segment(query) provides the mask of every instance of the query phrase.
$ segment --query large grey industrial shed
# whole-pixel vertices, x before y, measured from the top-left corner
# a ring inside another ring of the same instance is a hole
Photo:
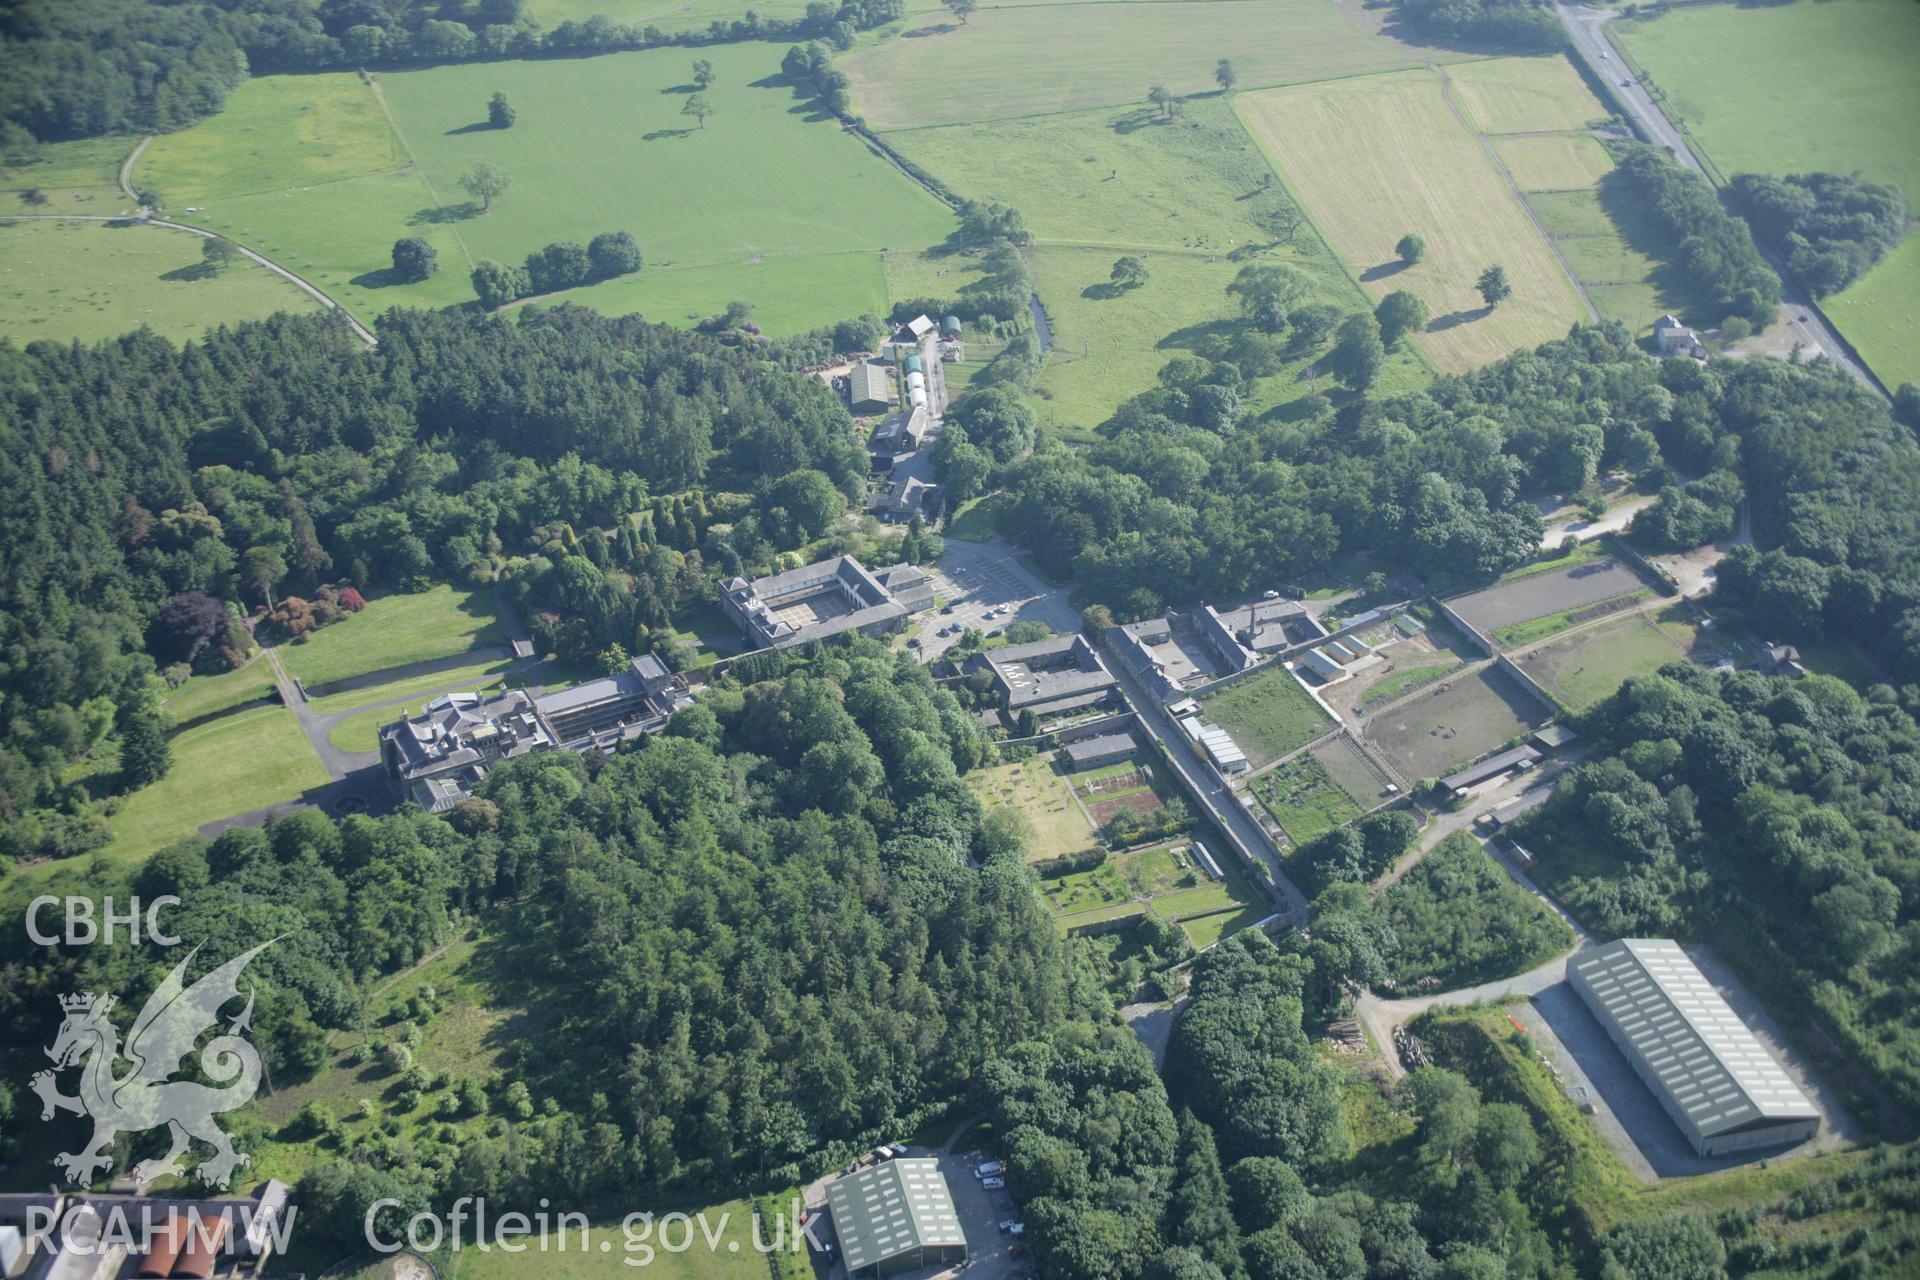
[[[1820,1113],[1680,947],[1671,940],[1622,939],[1576,956],[1568,963],[1568,980],[1700,1156],[1718,1156],[1751,1149],[1794,1144],[1812,1137],[1819,1129]]]
[[[831,1184],[827,1193],[835,1234],[840,1242],[849,1276],[888,1276],[934,1264],[955,1264],[965,1261],[968,1247],[944,1176],[933,1158],[890,1159],[843,1177]]]

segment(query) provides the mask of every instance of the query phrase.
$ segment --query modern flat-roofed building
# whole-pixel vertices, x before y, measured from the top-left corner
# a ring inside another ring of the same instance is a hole
[[[983,652],[968,660],[968,670],[989,670],[1004,710],[1015,715],[1027,710],[1038,716],[1080,710],[1105,704],[1116,696],[1117,682],[1090,643],[1081,635],[1069,634]]]
[[[753,648],[787,647],[852,631],[875,635],[902,630],[908,616],[933,605],[932,578],[912,565],[897,565],[873,572],[852,556],[843,556],[749,581],[738,576],[722,583],[718,597],[724,613],[743,631]]]
[[[1567,979],[1700,1156],[1715,1156],[1805,1141],[1819,1131],[1820,1113],[1677,943],[1669,940],[1621,939],[1576,956],[1568,962]]]
[[[1189,714],[1180,719],[1180,726],[1193,742],[1203,749],[1214,766],[1224,774],[1235,775],[1249,771],[1250,762],[1244,751],[1224,728],[1204,723],[1198,714]]]
[[[878,1163],[834,1181],[826,1196],[849,1276],[889,1276],[933,1265],[955,1265],[968,1258],[967,1242],[938,1160],[931,1158],[898,1158]]]

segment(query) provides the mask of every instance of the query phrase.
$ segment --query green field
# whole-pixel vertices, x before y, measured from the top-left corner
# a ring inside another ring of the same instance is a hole
[[[1085,5],[1043,5],[980,11],[962,27],[942,10],[909,22],[906,36],[854,54],[841,64],[854,83],[855,110],[879,128],[1008,118],[1143,101],[1149,84],[1158,81],[1183,94],[1213,91],[1213,69],[1218,58],[1231,57],[1244,89],[1294,83],[1414,66],[1422,57],[1458,57],[1432,49],[1417,51],[1374,30],[1331,0],[1193,0],[1187,3],[1111,3],[1091,12]]]
[[[1029,825],[1028,857],[1034,860],[1048,859],[1091,848],[1096,840],[1089,822],[1071,794],[1065,779],[1057,772],[1050,755],[1038,754],[1021,761],[978,770],[967,775],[967,782],[986,807],[1009,806],[1023,814]]]
[[[1842,293],[1823,300],[1825,313],[1841,328],[1862,357],[1890,388],[1905,382],[1920,383],[1920,233],[1911,232],[1884,261]]]
[[[783,19],[804,16],[807,0],[528,0],[526,12],[548,30],[564,21],[582,22],[603,13],[619,23],[643,26],[656,25],[671,33],[705,29],[715,20],[734,21],[751,11],[767,19]]]
[[[698,1221],[692,1226],[693,1247],[673,1254],[653,1246],[651,1255],[639,1252],[641,1240],[628,1252],[626,1234],[619,1222],[593,1227],[584,1243],[575,1231],[562,1247],[551,1237],[545,1253],[533,1247],[521,1254],[466,1248],[453,1255],[444,1270],[450,1280],[597,1280],[640,1275],[653,1280],[765,1280],[769,1273],[768,1258],[752,1247],[753,1214],[750,1202],[740,1200],[685,1212],[703,1214],[706,1228],[715,1234],[718,1245],[710,1250]],[[680,1237],[676,1226],[671,1238],[677,1243]]]
[[[1445,72],[1454,94],[1476,128],[1487,134],[1531,133],[1580,130],[1608,113],[1564,55],[1538,58],[1499,58],[1463,63]]]
[[[691,58],[683,49],[634,52],[584,59],[472,64],[380,75],[371,88],[353,74],[258,79],[241,87],[220,116],[154,143],[136,171],[138,183],[160,189],[172,214],[225,232],[307,274],[365,320],[394,305],[440,306],[471,301],[470,264],[485,257],[516,264],[547,243],[626,229],[638,239],[649,264],[638,277],[603,283],[575,296],[616,313],[637,309],[682,325],[737,298],[756,305],[756,319],[771,333],[787,332],[882,306],[879,248],[937,243],[953,228],[950,212],[835,125],[800,111],[790,88],[761,82],[777,74],[780,48],[748,42],[703,49],[719,76],[707,95],[716,112],[701,129],[680,114]],[[385,279],[393,239],[424,234],[438,249],[441,270],[424,285],[399,285]],[[484,159],[505,168],[514,184],[486,214],[458,186],[459,177]],[[493,90],[506,91],[521,115],[511,131],[477,127]]]
[[[890,132],[886,141],[911,160],[976,194],[1018,204],[1035,238],[1032,260],[1036,285],[1054,329],[1054,349],[1039,383],[1041,416],[1073,435],[1102,421],[1126,398],[1152,387],[1158,369],[1179,348],[1197,346],[1210,325],[1235,314],[1225,289],[1246,260],[1295,266],[1316,284],[1314,298],[1357,309],[1367,301],[1310,226],[1301,226],[1290,244],[1280,245],[1264,223],[1287,205],[1265,158],[1226,102],[1208,97],[1187,104],[1184,119],[1163,123],[1136,107]],[[888,261],[890,289],[896,297],[955,292],[968,276],[964,257],[914,261],[896,253]],[[1312,389],[1296,375],[1318,353],[1309,353],[1262,383],[1248,399],[1261,409]],[[1382,376],[1382,387],[1411,390],[1428,378],[1418,356],[1409,350],[1393,356]],[[1142,258],[1150,274],[1145,285],[1115,295],[1109,284],[1113,261],[1124,253]]]
[[[294,798],[330,780],[289,709],[273,706],[235,712],[175,734],[171,740],[173,762],[167,777],[128,796],[109,824],[113,838],[101,853],[111,859],[139,859],[174,841],[193,834],[200,825]]]
[[[1065,929],[1079,928],[1141,910],[1182,923],[1197,947],[1209,945],[1227,932],[1258,920],[1265,914],[1257,895],[1234,868],[1222,867],[1228,878],[1224,883],[1211,880],[1188,847],[1181,844],[1113,854],[1096,869],[1042,881],[1039,889]]]
[[[278,645],[277,654],[289,675],[304,682],[310,694],[342,679],[418,661],[446,658],[479,646],[504,644],[506,630],[495,615],[492,590],[459,588],[443,584],[421,593],[386,595],[370,601],[362,611],[312,633],[306,643]],[[459,679],[458,671],[446,678]]]
[[[1688,5],[1656,20],[1615,22],[1610,27],[1616,42],[1658,89],[1669,116],[1677,116],[1697,150],[1724,180],[1737,173],[1860,172],[1866,179],[1901,185],[1911,206],[1920,207],[1920,146],[1915,146],[1914,120],[1920,116],[1920,75],[1915,74],[1915,51],[1920,48],[1920,7],[1901,0],[1856,0],[1839,5],[1802,1],[1767,7]],[[1893,255],[1844,293],[1825,301],[1829,316],[1888,386],[1920,377],[1920,247],[1912,233]]]
[[[120,165],[135,144],[133,139],[122,137],[108,137],[44,144],[35,149],[27,163],[0,165],[0,213],[74,213],[102,216],[116,216],[133,211],[133,204],[118,187],[117,176]],[[29,190],[37,190],[42,202],[31,202],[24,198]]]
[[[256,657],[252,662],[238,670],[215,675],[193,676],[166,697],[163,705],[175,724],[181,725],[230,710],[235,707],[269,696],[276,686],[271,664],[262,657]]]
[[[1914,120],[1920,117],[1920,77],[1915,74],[1915,51],[1920,48],[1920,7],[1905,0],[1852,0],[1842,5],[1800,0],[1793,4],[1751,7],[1727,5],[1678,6],[1658,19],[1610,23],[1612,36],[1664,95],[1664,104],[1727,177],[1745,171],[1781,174],[1815,171],[1860,172],[1869,179],[1903,185],[1910,205],[1920,207],[1920,148],[1915,145]]]
[[[1591,189],[1612,170],[1612,162],[1605,149],[1593,136],[1582,134],[1541,134],[1496,138],[1493,143],[1497,154],[1523,192]]]
[[[1425,300],[1435,318],[1416,341],[1440,369],[1458,372],[1559,335],[1590,315],[1528,212],[1474,135],[1452,114],[1440,75],[1423,70],[1240,95],[1235,102],[1327,239],[1376,299],[1394,290],[1408,290]],[[1473,286],[1480,271],[1496,262],[1505,268],[1514,294],[1490,312]],[[1399,265],[1393,246],[1408,231],[1422,235],[1428,248],[1422,261],[1411,268]]]
[[[1517,659],[1516,663],[1571,710],[1582,711],[1611,695],[1628,679],[1650,674],[1669,662],[1688,656],[1690,646],[1643,616],[1634,616],[1559,638]]]
[[[320,306],[308,294],[259,265],[243,259],[220,274],[209,274],[202,265],[200,236],[144,225],[78,221],[0,220],[0,334],[23,344],[34,340],[94,341],[146,326],[166,337],[185,341],[223,324],[263,318],[278,311],[312,310]]]
[[[1335,781],[1313,753],[1304,753],[1256,779],[1251,788],[1254,794],[1295,843],[1303,843],[1361,816],[1362,810]]]
[[[1246,754],[1252,767],[1257,770],[1336,727],[1292,673],[1276,664],[1252,676],[1231,683],[1203,700],[1203,718],[1226,730]]]

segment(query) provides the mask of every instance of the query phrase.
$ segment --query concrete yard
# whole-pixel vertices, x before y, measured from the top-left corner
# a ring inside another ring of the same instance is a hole
[[[1609,557],[1584,561],[1565,569],[1526,575],[1447,602],[1460,617],[1486,634],[1516,623],[1540,618],[1635,592],[1647,585],[1630,567]]]

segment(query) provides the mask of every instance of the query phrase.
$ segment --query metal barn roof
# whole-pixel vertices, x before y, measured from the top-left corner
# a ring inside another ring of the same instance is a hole
[[[1568,972],[1577,989],[1583,986],[1596,1015],[1613,1022],[1623,1039],[1638,1053],[1667,1095],[1668,1110],[1706,1138],[1772,1121],[1818,1119],[1819,1112],[1676,942],[1668,940],[1622,939],[1572,958]]]
[[[829,1186],[827,1194],[836,1233],[842,1245],[848,1273],[854,1273],[920,1247],[965,1246],[965,1241],[944,1175],[940,1173],[937,1160],[930,1158],[901,1158],[880,1163],[841,1178]]]

